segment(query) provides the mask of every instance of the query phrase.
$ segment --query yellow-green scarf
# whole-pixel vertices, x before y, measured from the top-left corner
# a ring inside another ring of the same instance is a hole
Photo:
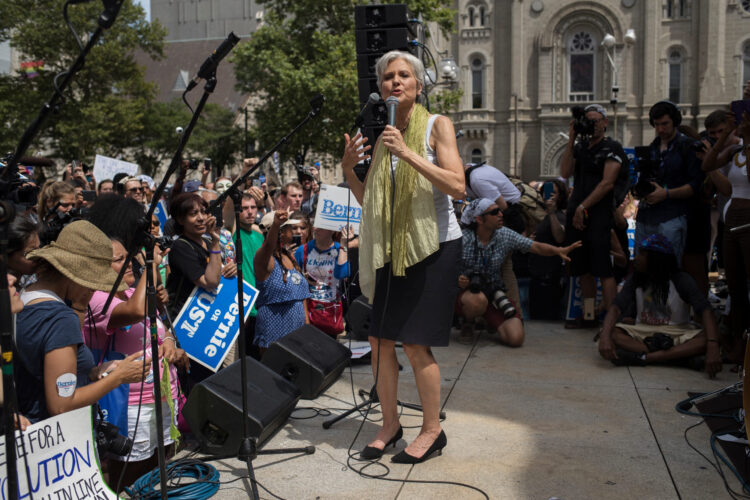
[[[404,276],[406,268],[419,262],[439,249],[439,237],[432,184],[405,161],[399,159],[395,172],[395,184],[393,232],[391,236],[391,205],[392,201],[391,156],[387,148],[378,142],[365,188],[360,239],[360,284],[363,294],[372,302],[375,289],[375,271],[391,260],[394,276]],[[429,114],[425,108],[416,104],[404,135],[406,145],[424,158],[426,134]]]

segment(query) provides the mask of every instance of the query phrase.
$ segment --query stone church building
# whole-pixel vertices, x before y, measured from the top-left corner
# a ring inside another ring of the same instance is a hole
[[[702,130],[705,117],[712,111],[742,97],[742,83],[750,78],[750,0],[497,0],[457,0],[457,32],[448,39],[435,34],[436,49],[444,49],[443,56],[453,57],[461,69],[458,83],[464,92],[458,111],[453,116],[455,127],[465,132],[458,142],[463,160],[486,160],[507,173],[533,179],[559,176],[559,161],[566,142],[571,106],[598,103],[607,108],[609,120],[608,132],[628,148],[649,143],[655,135],[648,121],[648,110],[653,103],[667,98],[676,103],[683,114],[683,123]]]

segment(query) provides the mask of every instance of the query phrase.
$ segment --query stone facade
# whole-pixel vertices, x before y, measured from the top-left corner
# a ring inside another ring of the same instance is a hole
[[[609,111],[609,134],[630,147],[649,143],[655,137],[648,121],[648,110],[655,102],[672,97],[684,115],[683,123],[701,129],[706,115],[742,95],[742,82],[750,77],[750,0],[496,0],[456,0],[454,7],[457,11],[457,33],[447,40],[436,37],[438,48],[446,50],[461,66],[460,87],[465,91],[459,109],[453,116],[456,128],[465,131],[458,143],[463,160],[483,159],[503,170],[530,179],[557,177],[560,157],[565,146],[571,106],[600,103]],[[607,34],[613,35],[612,64],[602,41]],[[612,88],[615,83],[619,89],[616,105],[612,100]],[[626,44],[628,29],[636,42]]]
[[[263,10],[255,1],[249,0],[151,0],[151,14],[153,19],[158,19],[168,30],[167,41],[182,41],[224,39],[231,31],[241,38],[248,36],[254,32],[262,22]]]

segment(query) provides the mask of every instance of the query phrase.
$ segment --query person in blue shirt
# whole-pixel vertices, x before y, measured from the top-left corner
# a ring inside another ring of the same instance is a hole
[[[347,230],[342,238],[341,243],[334,241],[335,232],[331,230],[313,227],[313,240],[299,247],[295,253],[295,258],[309,282],[311,301],[308,305],[311,323],[325,332],[334,337],[343,331],[342,296],[342,280],[348,277],[350,273],[347,242],[354,236],[351,229]],[[328,316],[329,320],[318,321],[319,315],[313,309],[325,310],[324,316]]]

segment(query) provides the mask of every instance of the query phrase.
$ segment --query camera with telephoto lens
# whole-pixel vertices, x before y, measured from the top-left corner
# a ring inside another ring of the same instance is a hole
[[[514,306],[503,290],[499,289],[495,291],[492,299],[492,303],[495,308],[501,312],[506,319],[513,318],[516,314],[516,310]]]
[[[573,129],[576,133],[582,136],[592,136],[595,132],[595,121],[590,120],[586,116],[585,108],[579,106],[575,106],[570,109],[574,119]]]
[[[163,236],[155,238],[155,243],[159,246],[162,251],[166,251],[168,249],[172,247],[177,238],[168,236]]]
[[[655,173],[656,172],[655,163],[651,158],[651,151],[649,146],[640,146],[635,148],[635,169],[637,176],[637,180],[632,187],[631,191],[634,196],[639,199],[644,199],[656,189],[652,182],[659,184],[659,180]]]
[[[472,272],[469,277],[469,283],[468,288],[470,292],[474,293],[478,293],[482,291],[484,287],[484,279],[483,275],[479,272]]]
[[[199,167],[199,161],[196,159],[190,159],[189,161],[188,168],[192,170],[197,170]]]
[[[94,419],[94,431],[97,447],[100,455],[108,452],[115,455],[122,456],[128,455],[133,445],[133,440],[128,437],[121,435],[118,427],[100,417]]]
[[[698,153],[704,152],[705,144],[701,141],[705,140],[710,143],[710,147],[714,147],[716,140],[711,138],[708,134],[704,132],[700,134],[701,138],[702,139],[694,141],[691,146],[694,151]]]

